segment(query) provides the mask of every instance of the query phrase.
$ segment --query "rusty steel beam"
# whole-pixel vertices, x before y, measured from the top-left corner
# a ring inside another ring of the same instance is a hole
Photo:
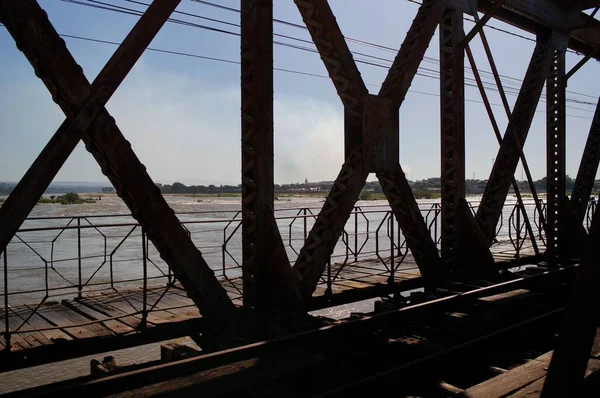
[[[491,104],[488,97],[480,75],[473,55],[468,43],[465,47],[465,52],[469,61],[474,77],[491,124],[499,145],[502,143],[502,135],[493,112]],[[535,236],[529,217],[525,208],[522,196],[516,178],[513,176],[511,183],[516,196],[518,204],[522,211],[526,226],[534,251],[536,255],[540,254],[538,246],[536,241]],[[522,151],[519,155],[523,156]]]
[[[294,0],[297,6],[344,106],[344,147],[345,161],[337,177],[294,265],[292,273],[298,275],[300,294],[304,301],[308,300],[314,291],[329,258],[353,209],[368,176],[363,163],[362,121],[363,115],[363,101],[368,92],[350,51],[327,1],[323,0]]]
[[[576,216],[576,220],[579,224],[583,223],[588,204],[594,184],[595,178],[600,162],[600,97],[599,99],[590,129],[580,164],[572,192],[571,197],[571,201]]]
[[[565,150],[566,142],[566,116],[565,101],[566,97],[565,64],[565,49],[554,48],[548,79],[546,79],[546,113],[547,119],[546,134],[547,166],[547,184],[546,245],[547,261],[555,267],[568,257],[567,242],[563,242],[565,238],[565,217],[567,217],[565,206],[565,199],[566,195],[565,182],[566,177],[565,170],[566,155]]]
[[[351,111],[345,115],[345,159],[348,160],[354,150],[362,144],[360,131],[356,128],[362,124],[362,101],[364,96],[368,94],[368,91],[345,40],[327,0],[294,0],[316,47],[345,108]],[[349,117],[354,120],[349,121]]]
[[[358,151],[354,151],[345,162],[329,193],[323,206],[303,246],[293,267],[293,271],[301,275],[299,288],[304,301],[308,300],[314,291],[347,221],[357,201],[368,176],[364,169],[362,154]]]
[[[440,83],[441,171],[441,251],[442,259],[447,266],[451,267],[458,259],[456,257],[458,240],[458,202],[465,197],[465,121],[464,98],[464,51],[460,43],[464,36],[462,11],[447,8],[444,12],[439,31],[440,43]]]
[[[273,76],[273,0],[243,0],[241,4],[241,99],[242,153],[242,208],[243,302],[246,308],[266,308],[273,304],[273,273],[281,274],[290,266],[286,256],[272,257],[276,247],[283,246],[279,233],[273,234],[274,230],[278,228],[272,215],[274,204],[274,161]],[[276,272],[272,269],[276,267],[281,269]]]
[[[523,0],[521,1],[508,1],[495,13],[494,18],[534,34],[549,29],[556,28],[560,31],[566,31],[570,30],[569,35],[568,48],[577,52],[584,54],[594,53],[593,58],[600,59],[600,53],[594,51],[600,45],[600,22],[584,13],[557,14],[554,6],[552,0],[536,1]],[[477,0],[477,7],[480,12],[486,12],[493,7],[496,2],[492,0]],[[551,17],[552,21],[542,21],[547,17]],[[575,26],[566,26],[574,22]],[[522,11],[529,8],[529,13]],[[539,14],[534,16],[531,12]]]
[[[162,0],[154,3],[149,7],[93,82],[91,91],[84,89],[76,95],[83,104],[80,108],[61,107],[68,117],[60,127],[9,196],[0,209],[0,253],[4,250],[46,189],[77,145],[83,132],[88,129],[99,112],[110,98],[179,3],[180,0]],[[47,64],[48,71],[40,69],[42,73],[60,78],[61,74],[72,75],[79,67],[74,60],[67,58],[54,59],[54,64]],[[49,81],[42,79],[52,93],[56,90]],[[12,26],[9,21],[5,26],[14,37],[19,32],[11,32]],[[0,11],[0,16],[9,11],[2,11],[5,7],[9,7],[7,2]],[[53,48],[43,50],[48,54],[52,52]],[[27,3],[22,3],[21,7],[29,7]],[[36,58],[45,55],[36,53]],[[78,91],[78,86],[72,88]],[[25,8],[21,12],[28,12]]]
[[[592,58],[592,56],[599,52],[600,51],[600,47],[597,47],[591,52],[585,56],[574,66],[565,74],[565,81],[567,81]]]
[[[438,25],[441,20],[445,7],[441,0],[424,0],[418,11],[395,59],[382,85],[378,95],[394,102],[399,106],[402,104],[414,77],[428,47]]]
[[[494,239],[496,225],[498,221],[512,180],[519,160],[519,151],[518,146],[524,144],[548,73],[553,54],[550,34],[539,34],[538,39],[513,111],[504,136],[479,207],[476,217],[477,222],[489,243]]]
[[[435,244],[432,239],[409,184],[399,163],[395,171],[388,173],[376,173],[400,227],[404,234],[407,245],[413,255],[422,275],[425,279],[427,284],[437,284],[447,276],[447,270],[443,266]]]
[[[507,116],[510,121],[511,114],[512,114],[504,88],[491,51],[487,38],[483,29],[480,32],[481,41],[493,75],[499,93]],[[546,227],[545,217],[544,217],[540,200],[536,190],[534,181],[532,177],[528,163],[523,151],[522,144],[518,141],[516,142],[521,162],[525,172],[530,191],[532,195],[540,218],[540,222],[544,231],[545,231]],[[475,20],[479,20],[476,12],[474,15]]]
[[[496,0],[492,6],[486,11],[483,17],[479,19],[476,11],[473,13],[477,21],[475,26],[466,35],[462,41],[462,45],[465,46],[482,30],[485,25],[494,15],[498,10],[505,2],[507,0]]]
[[[573,287],[573,296],[568,307],[550,364],[541,395],[542,398],[560,398],[570,396],[580,396],[579,391],[584,380],[600,317],[600,269],[598,262],[600,243],[600,211],[596,211],[593,218],[589,238],[589,242],[583,254]]]
[[[198,250],[133,151],[130,144],[121,133],[112,117],[102,108],[91,127],[83,133],[82,138],[88,151],[92,154],[123,200],[155,246],[207,320],[207,336],[224,337],[235,307]],[[93,93],[92,87],[49,21],[45,13],[34,0],[23,0],[16,2],[0,2],[0,15],[20,49],[30,61],[36,73],[48,87],[54,99],[68,117],[75,117]]]

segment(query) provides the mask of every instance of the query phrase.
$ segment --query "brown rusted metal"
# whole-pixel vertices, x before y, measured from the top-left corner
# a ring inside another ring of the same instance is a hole
[[[422,275],[427,279],[426,283],[433,284],[440,282],[446,274],[447,270],[443,267],[435,245],[432,239],[422,216],[419,210],[418,205],[404,173],[399,163],[393,173],[376,173],[379,180],[396,218],[405,236],[407,244],[413,255]]]
[[[152,4],[140,19],[94,81],[90,91],[84,88],[83,81],[79,82],[82,86],[72,87],[73,91],[82,87],[80,92],[76,93],[77,99],[84,105],[77,109],[63,106],[61,107],[68,117],[59,128],[0,209],[0,252],[2,252],[76,146],[81,138],[82,133],[90,127],[98,113],[105,105],[181,0],[161,0]],[[41,48],[39,53],[24,54],[33,62],[38,62],[39,66],[34,67],[53,95],[60,95],[48,79],[44,79],[45,75],[60,79],[62,74],[66,76],[77,74],[80,68],[72,58],[64,57],[57,57],[42,65],[37,60],[57,51],[54,47]],[[19,45],[18,31],[12,31],[10,15],[7,15],[5,24]],[[21,11],[24,16],[28,11],[29,3],[24,2],[19,6],[24,7]],[[49,45],[64,46],[61,39]],[[10,12],[0,8],[0,15]]]
[[[553,353],[541,396],[543,398],[555,398],[570,396],[580,396],[579,389],[583,382],[597,329],[600,316],[600,307],[598,303],[600,299],[600,267],[598,267],[598,260],[600,244],[600,211],[595,212],[590,230],[589,241],[579,267],[576,277],[573,290],[573,297],[569,304],[556,347]]]
[[[457,261],[456,254],[458,242],[458,214],[457,209],[459,201],[465,197],[465,123],[464,100],[464,55],[463,48],[460,43],[464,36],[463,27],[463,15],[461,11],[448,8],[444,13],[440,25],[440,91],[441,137],[440,141],[441,155],[441,254],[446,267]]]
[[[440,15],[444,7],[437,0],[427,1],[420,12],[399,52],[379,99],[369,96],[355,63],[327,2],[323,0],[305,1],[295,0],[299,10],[344,105],[345,137],[345,162],[305,243],[293,268],[301,275],[300,288],[305,301],[312,294],[348,218],[366,181],[369,171],[382,171],[378,175],[397,218],[402,218],[400,225],[418,264],[424,273],[431,277],[441,272],[440,260],[435,245],[428,232],[411,190],[397,160],[399,155],[393,151],[397,146],[397,110],[409,87],[439,19],[427,15],[432,12]],[[370,105],[366,110],[365,101]]]
[[[284,247],[272,214],[274,203],[274,153],[273,142],[274,138],[273,113],[273,0],[251,0],[241,2],[241,81],[242,161],[242,228],[243,274],[243,298],[244,306],[250,308],[265,308],[274,304],[273,299],[274,284],[273,273],[283,275],[290,267],[285,251],[276,251],[275,247]]]
[[[418,11],[416,16],[396,57],[392,66],[389,71],[379,92],[379,96],[392,100],[399,106],[403,101],[432,38],[438,25],[441,20],[445,7],[441,0],[424,0]]]
[[[352,152],[342,167],[310,232],[292,269],[301,275],[300,288],[303,299],[307,300],[313,293],[338,240],[359,196],[368,176],[364,169],[361,153],[357,150]]]
[[[510,119],[512,113],[508,101],[507,97],[488,42],[483,28],[480,32],[480,38],[494,78],[501,99],[507,116]],[[523,151],[522,145],[517,139],[516,143],[522,165],[527,179],[528,185],[534,201],[542,228],[545,232],[546,224],[544,214],[538,194],[529,168],[528,163]],[[476,21],[478,20],[477,14],[473,14]]]
[[[131,211],[132,215],[142,226],[147,235],[207,320],[207,337],[223,338],[235,330],[227,329],[235,308],[217,279],[167,203],[124,137],[107,111],[103,108],[98,114],[93,124],[82,136],[87,150],[92,154],[123,200]],[[0,13],[4,22],[15,39],[19,48],[29,59],[36,73],[48,87],[54,99],[69,118],[75,117],[92,93],[92,87],[50,23],[45,12],[32,0],[24,0],[17,2],[0,2]]]
[[[327,0],[295,0],[298,9],[326,68],[340,98],[344,106],[348,111],[345,117],[345,159],[348,160],[352,152],[362,144],[361,139],[360,127],[362,123],[362,98],[369,93],[363,80]]]
[[[363,151],[365,172],[392,172],[399,163],[399,109],[393,102],[375,95],[367,95],[364,100],[363,127],[362,126],[363,138]]]
[[[476,25],[466,35],[462,41],[462,45],[464,46],[468,44],[483,28],[487,22],[491,19],[498,10],[507,0],[496,0],[492,6],[486,11],[484,15],[481,19],[477,20]],[[474,15],[478,18],[476,11],[475,10]]]
[[[493,112],[491,104],[488,97],[471,50],[469,45],[465,45],[465,51],[470,65],[485,108],[499,145],[502,143],[502,135]],[[520,189],[514,176],[513,177],[511,184],[524,219],[527,231],[529,235],[532,246],[536,255],[540,254],[536,238],[527,212],[524,205]],[[522,159],[524,159],[523,153],[520,153]]]
[[[311,296],[357,200],[368,175],[364,170],[362,141],[363,101],[368,92],[328,3],[324,0],[296,0],[295,2],[328,71],[330,77],[344,105],[345,151],[345,162],[328,195],[324,205],[299,254],[293,268],[301,277],[299,284],[302,296],[305,300]]]
[[[547,259],[550,264],[556,266],[566,260],[568,247],[567,242],[563,242],[565,231],[566,212],[565,205],[566,192],[565,185],[565,166],[566,158],[565,147],[566,121],[565,104],[566,96],[565,65],[565,49],[554,48],[549,75],[546,81],[546,105],[547,127],[546,141],[547,157],[547,207],[546,220],[547,224],[546,233],[546,249]]]
[[[458,233],[456,246],[456,250],[453,257],[455,261],[452,265],[452,275],[454,280],[479,280],[492,278],[496,276],[498,272],[494,259],[487,242],[476,222],[471,208],[466,199],[462,198],[458,200],[456,211],[456,222]]]
[[[512,180],[519,160],[518,143],[524,144],[549,68],[552,57],[552,46],[550,34],[540,34],[530,62],[518,97],[493,167],[476,216],[476,220],[488,242],[491,242],[495,234],[496,225],[498,221]]]
[[[586,55],[574,66],[565,74],[565,81],[566,81],[571,77],[582,67],[591,59],[593,55],[598,53],[600,51],[600,47],[597,47],[596,49]]]
[[[573,206],[577,221],[581,224],[584,220],[587,207],[593,189],[595,178],[600,162],[600,98],[599,100],[594,115],[588,136],[576,178],[571,196],[571,202]]]

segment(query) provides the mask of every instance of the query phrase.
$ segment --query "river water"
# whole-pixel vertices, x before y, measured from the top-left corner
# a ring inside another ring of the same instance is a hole
[[[0,293],[9,292],[9,306],[38,302],[44,298],[56,300],[70,296],[80,288],[85,292],[107,289],[111,286],[124,289],[139,287],[144,271],[142,230],[130,216],[127,207],[116,195],[104,195],[95,203],[71,205],[49,204],[38,204],[6,250],[7,278],[0,287]],[[218,276],[234,277],[241,275],[241,229],[240,198],[184,196],[170,195],[165,198],[174,210],[208,263]],[[401,252],[406,248],[396,223],[390,222],[391,214],[387,201],[358,201],[357,206],[362,213],[351,216],[332,256],[332,262],[339,262],[390,256],[392,235]],[[324,198],[304,197],[283,197],[275,202],[275,215],[289,258],[293,263],[324,202]],[[150,284],[164,284],[169,277],[169,270],[150,241],[148,243],[146,269]],[[435,239],[440,235],[435,223],[437,200],[419,200],[419,205]],[[504,211],[501,235],[507,235],[511,205]],[[474,196],[471,201],[475,204],[481,199]],[[528,213],[533,214],[533,206],[529,206]],[[506,203],[515,203],[510,197]]]
[[[8,291],[8,305],[13,306],[73,298],[81,285],[83,293],[111,288],[126,289],[141,286],[143,273],[143,251],[141,230],[130,216],[125,204],[116,195],[102,195],[102,199],[96,203],[72,205],[38,204],[7,249],[5,277],[0,292]],[[192,239],[202,252],[207,262],[217,275],[240,276],[241,253],[240,198],[210,198],[172,195],[165,198],[189,231]],[[373,258],[379,253],[382,257],[390,254],[391,222],[386,221],[390,211],[387,201],[363,201],[356,204],[364,213],[351,216],[345,228],[346,232],[336,247],[331,262],[352,261],[356,258]],[[290,259],[293,263],[319,210],[323,205],[324,198],[283,197],[275,203],[277,222]],[[101,359],[106,353],[0,374],[0,394],[46,383],[89,374],[89,362],[91,358]],[[160,359],[160,342],[149,345],[111,352],[120,363],[128,364]],[[150,242],[148,249],[146,273],[150,279],[149,284],[164,284],[168,277],[168,269]],[[374,299],[317,311],[316,314],[333,318],[344,318],[355,312],[368,312],[373,310]],[[418,200],[423,216],[431,226],[432,236],[436,236],[434,220],[435,213],[432,209],[440,200]],[[504,212],[500,235],[507,235],[511,206],[507,205]],[[394,239],[399,240],[397,224],[394,228]],[[468,199],[476,205],[481,197],[473,197]],[[526,211],[532,216],[534,207],[530,204]],[[509,198],[506,203],[514,203],[514,198]],[[188,338],[186,344],[194,345]]]

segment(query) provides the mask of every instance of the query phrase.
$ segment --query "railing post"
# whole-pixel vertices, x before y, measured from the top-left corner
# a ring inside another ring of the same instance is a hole
[[[303,215],[304,215],[303,219],[304,237],[304,241],[306,241],[307,237],[307,210],[305,207],[303,210]]]
[[[434,218],[435,216],[434,228],[434,232],[435,238],[434,242],[436,243],[436,247],[438,244],[438,237],[439,239],[438,232],[438,225],[439,215],[441,211],[440,207],[442,206],[436,203],[435,205]]]
[[[226,231],[227,225],[223,230],[223,235],[222,254],[222,276],[226,278],[226,248],[227,240]],[[169,281],[170,283],[170,279],[169,277]]]
[[[142,235],[141,233],[142,238],[143,272],[143,294],[142,319],[140,325],[141,329],[145,330],[147,323],[147,247],[145,231],[142,226]]]
[[[395,252],[394,223],[394,215],[392,212],[390,215],[390,272],[390,276],[388,280],[388,284],[392,285],[394,282],[394,266]]]
[[[325,295],[331,295],[332,293],[332,287],[331,268],[331,256],[329,256],[327,267],[327,287],[325,293]]]
[[[9,318],[8,293],[8,283],[7,260],[7,249],[5,249],[3,253],[3,258],[4,268],[3,272],[4,284],[4,293],[5,325],[5,331],[4,335],[5,343],[5,350],[10,351],[11,347],[10,340],[11,340]]]
[[[354,241],[354,262],[358,261],[358,211],[356,206],[354,209],[354,222],[355,226]]]
[[[517,203],[517,220],[516,225],[517,229],[516,234],[516,239],[517,243],[516,248],[516,259],[520,259],[520,236],[521,228],[520,224],[521,220],[521,208]],[[524,212],[524,207],[523,210]]]
[[[77,246],[78,250],[78,298],[81,299],[82,297],[82,267],[81,240],[81,218],[77,216],[77,238],[78,242]]]

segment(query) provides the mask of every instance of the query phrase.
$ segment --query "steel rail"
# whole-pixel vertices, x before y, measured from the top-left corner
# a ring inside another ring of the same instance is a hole
[[[205,370],[266,354],[302,344],[310,344],[315,348],[317,343],[323,346],[332,344],[336,341],[344,341],[343,337],[356,332],[375,329],[388,326],[420,314],[446,310],[452,306],[462,305],[479,298],[493,295],[542,282],[555,277],[571,277],[578,266],[574,265],[508,281],[437,299],[387,312],[375,314],[358,319],[354,319],[283,337],[249,344],[192,358],[109,376],[100,379],[61,384],[55,388],[34,389],[29,396],[37,396],[67,394],[84,394],[89,397],[102,396],[136,388],[159,382],[190,375]]]

